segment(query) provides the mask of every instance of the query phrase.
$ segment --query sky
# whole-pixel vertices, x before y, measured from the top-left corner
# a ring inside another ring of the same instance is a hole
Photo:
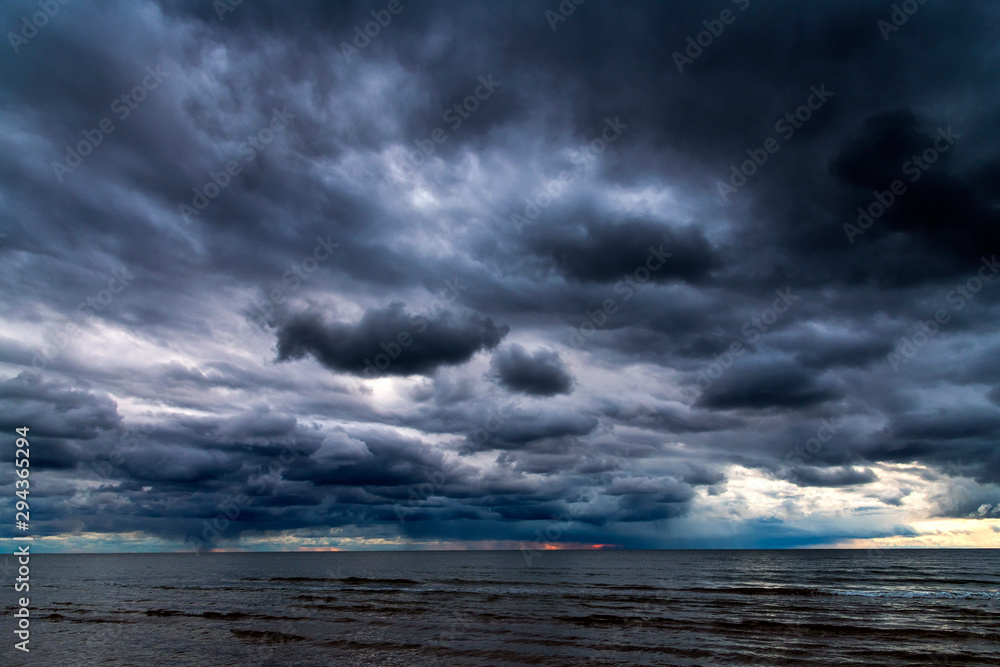
[[[680,3],[582,0],[507,2],[200,0],[11,0],[0,12],[0,378],[0,509],[14,515],[16,427],[29,427],[31,533],[41,551],[453,549],[881,547],[1000,546],[1000,13],[996,2],[710,0]],[[5,519],[0,538],[23,535]]]

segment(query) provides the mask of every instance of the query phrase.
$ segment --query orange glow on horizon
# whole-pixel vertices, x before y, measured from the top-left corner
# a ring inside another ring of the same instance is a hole
[[[615,544],[597,544],[575,543],[546,543],[542,545],[527,545],[529,549],[548,551],[565,550],[596,550],[617,549],[621,548],[621,545]]]

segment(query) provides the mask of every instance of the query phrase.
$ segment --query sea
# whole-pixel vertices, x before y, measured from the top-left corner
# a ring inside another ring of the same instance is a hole
[[[1000,550],[873,550],[589,551],[462,551],[126,554],[40,554],[30,558],[30,654],[14,650],[15,595],[4,581],[1,665],[263,666],[416,665],[480,666],[521,665],[1000,665]]]

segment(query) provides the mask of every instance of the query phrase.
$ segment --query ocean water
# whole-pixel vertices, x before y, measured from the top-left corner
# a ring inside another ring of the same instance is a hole
[[[314,665],[1000,665],[1000,550],[870,550],[866,551],[662,551],[542,552],[528,561],[521,552],[446,552],[34,555],[31,561],[31,654],[13,651],[13,591],[4,583],[3,665],[237,665],[241,667]]]

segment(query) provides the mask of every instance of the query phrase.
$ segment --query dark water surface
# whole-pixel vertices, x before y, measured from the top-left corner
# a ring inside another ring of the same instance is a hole
[[[547,552],[535,555],[530,566],[521,552],[242,553],[236,554],[39,555],[31,557],[31,654],[13,652],[14,593],[5,581],[2,664],[65,665],[238,665],[242,667],[309,665],[1000,665],[1000,550],[875,550],[867,551],[727,551]]]

